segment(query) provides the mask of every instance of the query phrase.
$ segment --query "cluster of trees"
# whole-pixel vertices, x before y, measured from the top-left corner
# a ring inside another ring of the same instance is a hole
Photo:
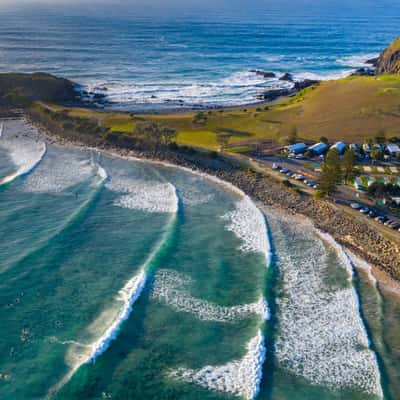
[[[133,134],[138,138],[142,139],[144,143],[153,148],[158,148],[161,146],[166,146],[170,145],[177,134],[175,130],[168,127],[162,126],[152,121],[143,121],[136,124]]]
[[[336,190],[337,185],[342,178],[346,182],[350,181],[355,177],[354,166],[356,159],[356,153],[352,150],[348,149],[345,153],[342,160],[340,159],[338,151],[335,149],[330,149],[327,154],[324,162],[322,165],[322,169],[320,177],[320,187],[318,193],[319,196],[323,197],[332,193]]]
[[[394,184],[390,183],[386,184],[382,182],[373,182],[368,188],[368,194],[375,198],[384,198],[389,199],[393,196],[400,196],[400,187]]]
[[[204,112],[200,111],[201,112],[196,113],[193,118],[193,123],[195,124],[204,125],[206,124],[208,119],[206,114]]]

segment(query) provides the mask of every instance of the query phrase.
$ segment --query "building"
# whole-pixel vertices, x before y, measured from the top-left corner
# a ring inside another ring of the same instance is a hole
[[[387,152],[392,156],[397,156],[395,155],[400,154],[400,147],[398,145],[394,143],[391,143],[386,146],[386,148]]]
[[[360,148],[358,144],[350,144],[349,146],[350,150],[351,150],[357,153],[360,153]]]
[[[324,143],[320,142],[320,143],[315,144],[312,146],[310,146],[308,150],[315,154],[316,155],[320,155],[326,152],[328,148],[328,145]]]
[[[346,144],[343,142],[339,142],[341,141],[337,142],[333,145],[332,144],[331,149],[336,149],[340,155],[344,154],[346,148]]]
[[[307,145],[303,143],[297,143],[292,145],[286,146],[286,148],[290,153],[299,154],[304,153],[307,149]]]

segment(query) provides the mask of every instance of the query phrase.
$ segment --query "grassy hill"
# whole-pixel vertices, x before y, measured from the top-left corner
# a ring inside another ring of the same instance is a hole
[[[75,84],[67,79],[59,78],[49,74],[43,73],[26,74],[18,73],[4,73],[0,75],[0,105],[7,106],[25,106],[34,101],[43,101],[60,103],[72,101],[76,98],[76,93],[74,89]]]
[[[361,141],[374,137],[379,132],[384,131],[387,137],[400,136],[400,75],[384,75],[375,77],[350,77],[338,80],[322,82],[320,85],[308,88],[293,97],[285,99],[280,103],[272,106],[263,106],[241,109],[205,111],[199,119],[196,112],[171,114],[147,115],[132,115],[125,113],[115,113],[99,112],[81,109],[68,109],[58,106],[51,106],[53,110],[67,112],[72,116],[97,120],[102,127],[129,135],[133,135],[135,125],[139,121],[150,120],[175,129],[178,133],[176,141],[180,144],[215,149],[219,149],[218,136],[224,135],[229,137],[229,144],[245,149],[247,145],[259,141],[271,140],[283,144],[296,126],[299,138],[307,140],[317,140],[323,135],[332,140]]]

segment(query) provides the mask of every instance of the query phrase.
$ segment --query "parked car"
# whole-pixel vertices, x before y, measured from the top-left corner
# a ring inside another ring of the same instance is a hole
[[[352,208],[356,210],[360,210],[362,208],[361,204],[357,203],[352,203],[350,204],[351,208]]]
[[[274,170],[281,170],[281,167],[275,163],[273,163],[272,168]]]
[[[368,207],[364,207],[359,210],[362,214],[368,214],[370,210],[369,209]]]
[[[376,217],[376,213],[372,210],[370,212],[369,210],[368,216],[371,218],[375,218]]]

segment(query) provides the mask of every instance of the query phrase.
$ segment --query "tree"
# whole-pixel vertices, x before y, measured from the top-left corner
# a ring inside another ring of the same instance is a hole
[[[216,139],[220,147],[221,152],[222,151],[225,149],[229,142],[230,136],[224,133],[217,135]]]
[[[135,136],[139,137],[149,145],[153,147],[158,147],[160,144],[165,146],[171,143],[172,139],[176,136],[176,131],[170,128],[161,126],[154,122],[145,121],[143,122],[138,122],[135,127],[134,132]]]
[[[353,150],[349,149],[347,149],[343,157],[342,164],[343,177],[345,181],[345,182],[349,182],[353,177],[354,179],[354,166],[356,159],[356,154]]]
[[[200,111],[201,112],[196,113],[194,117],[193,118],[193,123],[198,124],[206,124],[207,122],[207,116],[204,112]]]
[[[326,156],[325,161],[322,165],[322,171],[320,177],[320,191],[322,195],[328,195],[335,191],[338,182],[341,175],[340,160],[338,151],[335,149],[330,149]]]
[[[319,138],[320,142],[321,142],[325,144],[328,144],[329,142],[328,138],[324,136],[322,136],[321,138],[320,136],[320,140]]]
[[[374,148],[371,153],[371,157],[372,159],[382,161],[384,158],[384,154],[380,149],[376,148]]]

